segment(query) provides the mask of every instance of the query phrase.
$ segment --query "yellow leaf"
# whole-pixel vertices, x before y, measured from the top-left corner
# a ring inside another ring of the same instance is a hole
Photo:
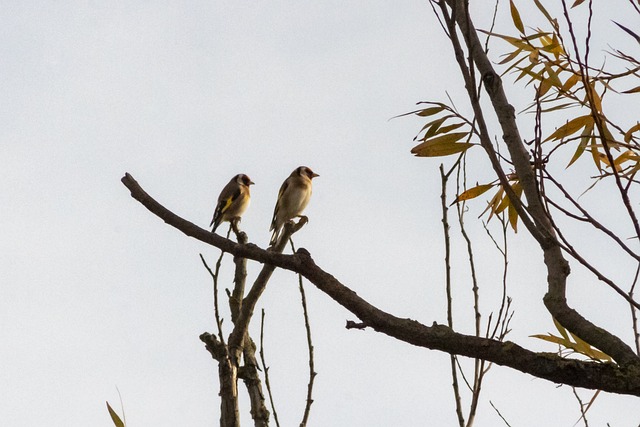
[[[470,143],[434,142],[429,141],[418,150],[416,146],[411,152],[418,157],[432,157],[445,156],[463,152],[476,144]]]
[[[488,210],[490,210],[489,221],[493,215],[494,214],[497,207],[502,199],[504,193],[504,189],[500,186],[498,190],[491,200],[489,202],[487,206],[484,211],[480,214],[480,216],[484,215],[487,211]]]
[[[601,99],[596,90],[595,89],[595,84],[592,80],[586,87],[586,91],[587,89],[591,95],[591,97],[593,101],[593,106],[596,110],[596,111],[601,113],[602,111]],[[587,95],[586,100],[586,101],[590,101],[588,96]]]
[[[550,15],[540,2],[539,0],[534,0],[534,2],[543,15],[545,16],[550,23],[553,23],[553,20]]]
[[[509,198],[509,206],[508,212],[509,222],[511,226],[515,233],[517,233],[517,226],[518,214],[513,204]],[[512,185],[512,189],[519,199],[522,193],[522,188],[519,182],[517,182]],[[508,199],[509,197],[505,195],[505,199]]]
[[[556,328],[561,335],[567,340],[569,340],[569,337],[566,330],[556,319],[552,317],[553,322]]]
[[[584,152],[592,136],[594,126],[593,122],[585,127],[581,135],[580,142],[572,158],[566,168],[570,167]]]
[[[572,74],[565,82],[561,87],[561,91],[566,92],[568,92],[574,85],[580,81],[581,81],[581,76],[578,74]]]
[[[111,407],[108,402],[106,402],[108,410],[109,413],[113,422],[116,427],[125,427],[124,423],[118,415]]]
[[[550,334],[546,335],[537,334],[529,336],[564,346],[566,348],[571,348],[573,344],[572,342],[563,338],[559,337]]]
[[[629,143],[632,137],[632,134],[639,130],[640,130],[640,122],[637,122],[637,124],[628,129],[626,133],[625,131],[624,140],[627,143]]]
[[[452,204],[454,204],[461,201],[468,200],[472,199],[479,196],[487,191],[492,188],[496,184],[481,184],[483,185],[478,185],[469,189],[458,195]]]
[[[457,124],[453,124],[446,126],[441,127],[437,130],[436,134],[440,134],[441,133],[445,134],[450,132],[464,125],[464,123],[455,123]]]
[[[513,1],[514,0],[510,0],[510,7],[511,15],[513,22],[515,26],[520,32],[520,33],[524,34],[524,27],[519,13]]]
[[[577,117],[569,121],[557,129],[548,137],[543,141],[545,142],[551,140],[559,140],[573,134],[582,128],[591,124],[593,124],[593,119],[591,115],[586,115]]]
[[[541,97],[545,95],[548,92],[552,85],[550,79],[546,79],[542,80],[539,86],[538,92],[538,96]]]
[[[559,78],[558,75],[552,67],[552,63],[546,62],[545,61],[544,66],[548,76],[551,81],[552,84],[556,87],[562,87],[562,83]]]
[[[431,107],[420,110],[416,112],[414,113],[419,116],[424,117],[436,114],[442,111],[444,107],[437,106],[435,107]]]
[[[591,138],[590,141],[590,149],[592,156],[593,159],[596,166],[600,172],[602,171],[601,158],[595,138]]]
[[[522,49],[517,49],[515,50],[509,54],[505,55],[504,54],[505,58],[498,63],[501,65],[509,62],[518,56],[522,51]]]

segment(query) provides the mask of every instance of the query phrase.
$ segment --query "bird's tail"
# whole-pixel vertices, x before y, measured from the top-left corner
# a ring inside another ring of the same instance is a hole
[[[279,228],[274,228],[273,231],[269,245],[273,247],[277,243],[279,236],[281,227],[277,227]]]
[[[216,230],[221,223],[221,216],[220,216],[217,218],[214,217],[211,222],[210,227],[211,225],[213,226],[212,231],[212,233],[215,233]]]

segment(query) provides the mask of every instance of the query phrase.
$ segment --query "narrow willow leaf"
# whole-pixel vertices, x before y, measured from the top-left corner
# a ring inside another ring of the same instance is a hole
[[[513,204],[509,198],[508,215],[509,221],[511,226],[515,233],[517,233],[517,228],[518,214]],[[521,198],[522,188],[519,182],[515,182],[512,186],[513,191],[518,198]],[[505,199],[508,199],[509,197],[505,195]]]
[[[494,213],[496,208],[502,199],[504,193],[504,189],[500,186],[498,190],[491,200],[489,202],[487,206],[484,211],[480,214],[480,216],[484,215],[487,211],[490,211],[490,214],[488,220],[490,220]]]
[[[545,108],[541,109],[542,113],[555,111],[564,109],[576,106],[576,103],[573,102],[569,103],[559,104],[549,108]]]
[[[580,81],[581,81],[581,76],[578,74],[572,74],[565,82],[561,87],[562,92],[567,92]]]
[[[578,352],[589,357],[594,358],[591,345],[584,341],[574,334],[569,331],[570,334],[573,338],[575,342],[575,346],[574,347]]]
[[[540,2],[539,0],[534,0],[535,5],[536,5],[541,12],[552,25],[554,21],[550,14],[547,11]]]
[[[594,126],[593,122],[592,124],[585,126],[585,127],[581,135],[580,142],[572,158],[566,167],[569,168],[584,152],[589,142],[592,138],[592,134]]]
[[[453,130],[457,129],[465,124],[466,123],[457,123],[446,126],[443,126],[438,129],[436,133],[437,134],[443,133],[445,134],[450,132]]]
[[[520,33],[524,34],[524,26],[519,13],[513,1],[514,0],[510,0],[510,7],[511,15],[514,25],[520,32]]]
[[[531,335],[530,337],[541,339],[550,342],[561,345],[566,348],[572,348],[574,344],[570,341],[560,337],[555,336],[550,334],[546,335],[538,334],[534,334],[536,335]]]
[[[567,332],[565,328],[554,318],[552,318],[554,324],[559,333],[568,341],[570,340]]]
[[[541,81],[541,82],[538,89],[538,96],[541,97],[545,95],[549,90],[552,86],[550,79],[545,79]]]
[[[432,142],[433,140],[423,143],[421,148],[415,147],[410,151],[418,157],[433,157],[446,156],[463,152],[476,144],[470,143],[440,142]]]
[[[602,172],[601,158],[600,154],[598,150],[598,146],[595,138],[591,138],[590,141],[590,151],[595,164],[599,171]]]
[[[586,87],[586,88],[592,96],[593,103],[593,107],[597,110],[595,111],[602,113],[602,110],[601,99],[596,90],[595,89],[595,84],[592,80]],[[590,101],[587,95],[585,101],[585,102],[589,102]]]
[[[116,427],[125,427],[124,423],[118,415],[112,408],[109,404],[110,403],[106,402],[108,410],[109,413],[113,422]]]
[[[458,195],[452,204],[452,205],[461,201],[469,200],[477,197],[481,195],[496,185],[494,184],[482,184],[471,188]]]
[[[505,58],[498,63],[498,64],[502,65],[511,61],[517,57],[522,51],[522,49],[517,49],[515,50],[509,54],[505,55]]]
[[[538,80],[542,80],[542,73],[537,74],[532,71],[536,64],[530,64],[529,66],[522,68],[517,67],[521,72],[515,81],[517,82],[518,81],[525,76],[531,76],[533,79]]]
[[[552,84],[556,87],[562,87],[562,83],[558,76],[558,75],[553,68],[551,63],[545,61],[544,65],[545,69],[547,72],[548,77]]]
[[[640,86],[637,86],[633,88],[622,92],[622,93],[627,94],[637,93],[640,92]]]
[[[437,106],[435,107],[429,107],[418,111],[414,113],[419,116],[424,117],[430,116],[438,113],[442,111],[444,107]]]
[[[574,0],[576,1],[572,4],[571,8],[577,7],[578,6],[584,2],[586,0]]]
[[[628,28],[622,25],[617,22],[613,21],[615,24],[628,34],[633,37],[636,41],[636,42],[640,43],[640,35],[639,35]]]
[[[577,117],[569,121],[557,129],[548,137],[542,142],[545,142],[551,140],[559,140],[564,138],[575,133],[582,128],[591,124],[593,124],[593,119],[591,115],[586,115]]]
[[[517,48],[527,51],[532,51],[533,47],[521,39],[496,33],[490,32],[483,30],[477,30],[483,33],[492,36],[497,37],[508,42]],[[524,39],[527,40],[527,38]]]
[[[419,133],[423,131],[433,125],[434,123],[439,122],[438,127],[446,120],[449,118],[454,117],[454,115],[448,115],[441,117],[428,122],[422,127]],[[424,136],[423,138],[420,139],[424,139]]]
[[[631,141],[632,135],[634,133],[640,130],[640,122],[638,122],[638,123],[627,130],[627,132],[625,132],[624,139],[625,142],[628,143]]]

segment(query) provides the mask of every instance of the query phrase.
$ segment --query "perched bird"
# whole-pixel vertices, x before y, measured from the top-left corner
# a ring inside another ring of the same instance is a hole
[[[271,238],[270,245],[273,246],[278,240],[283,224],[295,217],[299,217],[309,202],[312,192],[312,178],[320,176],[305,166],[300,166],[294,170],[281,186],[278,196],[270,229],[273,233]]]
[[[219,225],[223,222],[228,221],[232,221],[237,218],[240,218],[250,204],[250,190],[249,186],[254,184],[248,176],[244,174],[238,174],[231,179],[228,184],[224,187],[219,196],[218,200],[210,226],[213,226],[212,232],[215,232]]]

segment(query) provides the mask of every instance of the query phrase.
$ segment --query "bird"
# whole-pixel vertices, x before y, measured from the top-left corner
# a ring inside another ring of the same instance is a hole
[[[219,196],[212,220],[209,226],[213,226],[212,232],[213,234],[221,223],[227,221],[233,221],[240,218],[250,204],[250,185],[254,184],[246,174],[239,174],[234,176],[222,190]]]
[[[270,229],[273,233],[270,242],[270,246],[273,246],[278,240],[282,227],[284,223],[296,217],[301,217],[301,214],[309,202],[312,192],[312,179],[319,176],[308,167],[304,166],[300,166],[293,171],[283,183],[279,191],[277,200]]]

